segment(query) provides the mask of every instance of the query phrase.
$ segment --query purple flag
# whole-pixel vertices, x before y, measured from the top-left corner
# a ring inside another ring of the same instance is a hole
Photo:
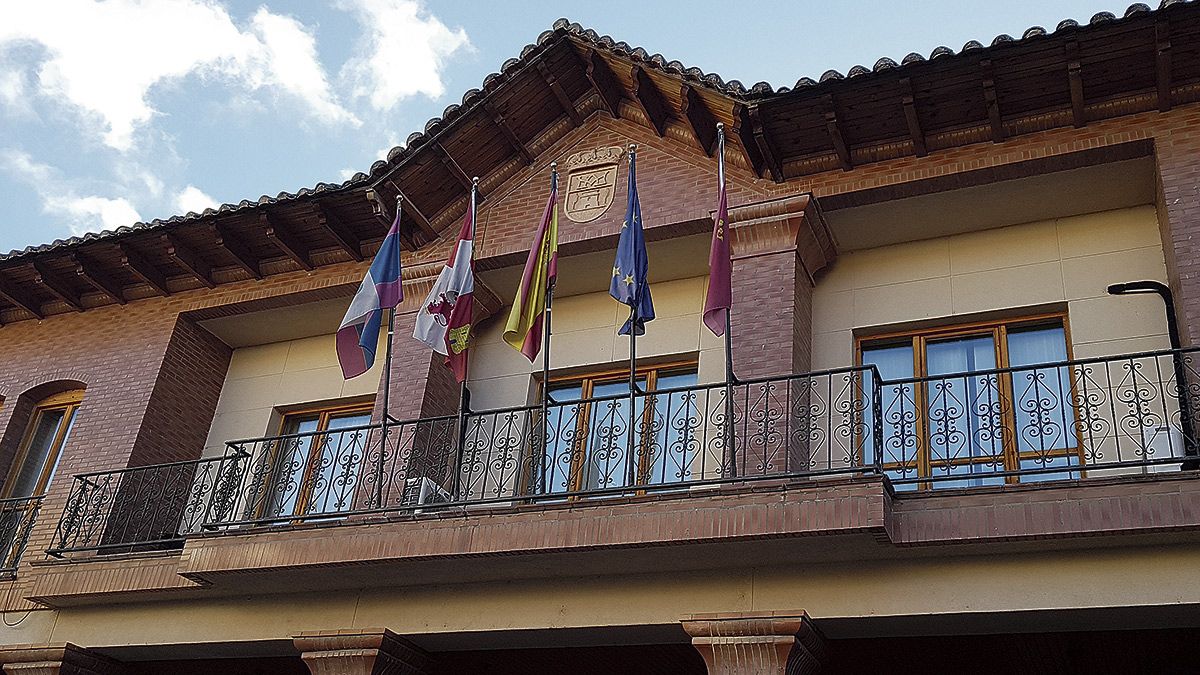
[[[709,263],[710,273],[703,313],[703,323],[717,336],[724,336],[726,313],[730,310],[732,302],[731,255],[729,239],[728,212],[724,170],[724,144],[723,131],[719,126],[720,142],[718,173],[719,181],[718,204],[714,219],[714,228],[711,242]]]
[[[401,247],[399,232],[401,213],[398,206],[395,219],[352,301],[336,334],[336,350],[345,380],[356,377],[370,369],[374,362],[384,308],[394,309],[403,299],[403,292],[400,255]]]

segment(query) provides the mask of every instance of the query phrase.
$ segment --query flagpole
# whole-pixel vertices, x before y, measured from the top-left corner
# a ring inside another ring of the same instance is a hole
[[[551,351],[552,316],[552,303],[556,280],[553,276],[549,281],[545,295],[544,309],[543,334],[542,395],[541,406],[542,440],[543,446],[541,456],[540,479],[542,491],[546,490],[547,461],[549,426],[548,416],[549,398],[549,375]],[[551,162],[552,194],[557,186],[557,162]],[[551,205],[551,209],[555,209],[557,205]]]
[[[630,309],[629,330],[630,340],[629,407],[629,419],[627,439],[628,448],[627,461],[627,485],[632,486],[635,481],[635,468],[636,460],[634,455],[635,441],[636,393],[637,389],[636,378],[636,345],[638,310],[639,299],[635,297]],[[635,169],[637,145],[632,143],[628,147],[629,151],[631,176]],[[637,223],[630,223],[628,227],[634,227]]]
[[[388,319],[385,346],[384,368],[380,450],[377,469],[376,486],[376,508],[381,508],[383,504],[383,478],[385,469],[387,436],[388,427],[391,419],[390,410],[390,395],[395,308],[388,308]],[[399,220],[402,208],[403,196],[398,194],[396,200],[395,220]],[[399,269],[400,257],[400,252],[397,246],[397,269]]]
[[[461,469],[465,451],[465,440],[467,432],[466,423],[466,416],[470,411],[469,392],[467,381],[469,377],[469,358],[470,326],[468,326],[468,332],[465,338],[467,346],[464,350],[463,365],[464,380],[460,383],[457,419],[458,429],[458,445],[456,459],[453,469],[453,474],[451,497],[457,499]],[[472,244],[469,265],[473,268],[476,244],[477,214],[477,197],[479,177],[473,177],[470,194],[471,230],[470,235]]]
[[[726,447],[727,478],[732,478],[737,476],[736,457],[736,442],[734,416],[733,388],[737,381],[734,370],[731,333],[732,323],[731,319],[732,301],[726,309],[725,316],[724,344],[725,358],[725,393]],[[725,190],[725,172],[724,168],[725,144],[724,124],[718,121],[717,125],[718,141],[718,162],[719,190]],[[727,229],[725,236],[730,236]]]

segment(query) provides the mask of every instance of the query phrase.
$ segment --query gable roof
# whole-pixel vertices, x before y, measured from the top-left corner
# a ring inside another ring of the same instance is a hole
[[[1017,38],[1000,34],[987,46],[972,40],[957,52],[940,46],[927,57],[915,54],[797,81],[793,87],[745,86],[613,39],[563,19],[436,117],[365,171],[342,183],[327,183],[193,213],[65,239],[0,255],[0,320],[12,320],[130,300],[365,257],[382,237],[397,193],[406,196],[404,231],[410,249],[434,241],[464,208],[471,175],[485,176],[485,188],[503,181],[589,115],[599,112],[635,119],[663,135],[667,126],[680,125],[711,155],[717,120],[728,125],[732,159],[780,183],[805,175],[951,147],[1141,111],[1200,99],[1200,4],[1192,0],[1165,0],[1156,12],[1138,2],[1118,17],[1102,11],[1085,24],[1067,20],[1050,31],[1034,26]]]

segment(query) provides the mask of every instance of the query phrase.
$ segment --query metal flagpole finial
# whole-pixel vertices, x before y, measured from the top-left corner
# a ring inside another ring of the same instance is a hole
[[[630,153],[636,153],[637,148],[638,148],[637,144],[631,142],[628,146]]]
[[[718,122],[716,125],[718,132],[723,132],[725,126],[723,122]]]
[[[557,173],[557,169],[558,163],[556,162],[551,162],[550,166],[552,173]]]
[[[472,184],[473,188],[478,188],[479,183],[481,179],[477,176],[472,178]]]

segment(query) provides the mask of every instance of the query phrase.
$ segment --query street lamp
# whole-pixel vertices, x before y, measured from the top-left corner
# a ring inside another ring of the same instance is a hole
[[[1172,292],[1166,284],[1151,280],[1110,284],[1106,290],[1110,295],[1157,294],[1162,298],[1165,308],[1169,340],[1173,351],[1172,355],[1177,391],[1177,398],[1180,409],[1180,421],[1184,438],[1185,459],[1181,466],[1182,471],[1200,469],[1200,453],[1197,449],[1194,437],[1191,410],[1189,402],[1189,388],[1181,353],[1182,342],[1177,322]]]

